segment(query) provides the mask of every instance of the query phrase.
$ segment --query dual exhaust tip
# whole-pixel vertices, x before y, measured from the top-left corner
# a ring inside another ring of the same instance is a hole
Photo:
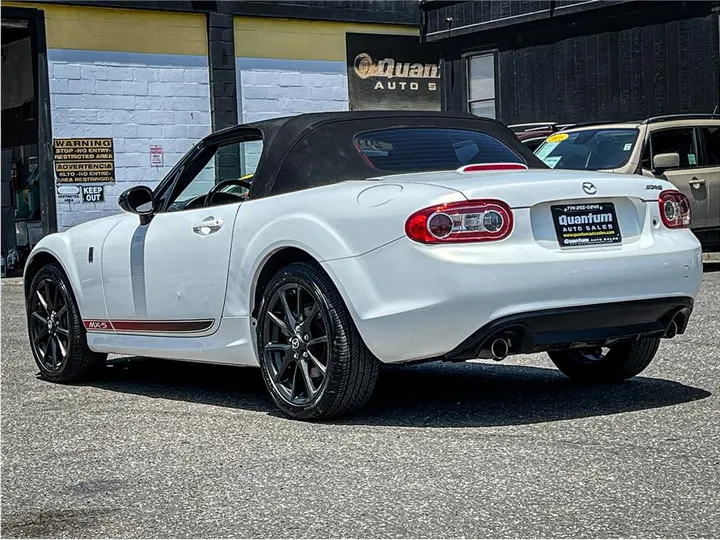
[[[490,342],[489,351],[491,358],[496,361],[500,361],[506,358],[510,351],[510,342],[507,338],[499,337],[494,339]],[[678,314],[672,319],[665,332],[663,337],[668,338],[672,338],[677,335],[679,327],[678,323],[683,323],[682,314]]]
[[[684,330],[689,314],[689,310],[681,310],[675,314],[667,327],[663,336],[665,338],[672,338],[676,336],[680,330]]]
[[[500,337],[492,340],[490,344],[489,350],[491,358],[496,361],[500,361],[504,359],[508,356],[510,349],[510,343],[508,339]],[[663,336],[668,339],[676,336],[678,332],[678,323],[677,319],[683,315],[679,315],[672,319]]]
[[[504,359],[508,355],[510,348],[510,342],[505,338],[496,338],[491,342],[490,347],[490,352],[492,359],[496,361],[500,361]]]

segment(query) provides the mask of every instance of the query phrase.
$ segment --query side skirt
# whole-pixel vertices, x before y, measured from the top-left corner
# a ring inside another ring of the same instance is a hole
[[[87,332],[88,347],[96,352],[169,359],[173,359],[232,365],[259,366],[251,336],[250,318],[237,318],[222,318],[216,332],[206,336],[194,336],[183,333],[176,335],[139,334],[136,330],[131,333],[109,329],[99,331],[92,329]]]
[[[201,334],[211,329],[215,323],[215,319],[186,320],[101,320],[93,319],[91,320],[83,320],[83,324],[88,332],[112,332],[130,334],[152,334],[170,336],[181,334]]]

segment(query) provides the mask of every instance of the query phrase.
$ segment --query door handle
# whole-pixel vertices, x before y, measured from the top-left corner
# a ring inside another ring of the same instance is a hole
[[[696,177],[694,177],[687,183],[689,183],[691,187],[695,189],[699,189],[702,185],[705,185],[706,181],[705,179],[700,179]]]
[[[204,236],[215,232],[221,228],[223,224],[223,219],[217,219],[210,217],[192,227],[193,232]]]

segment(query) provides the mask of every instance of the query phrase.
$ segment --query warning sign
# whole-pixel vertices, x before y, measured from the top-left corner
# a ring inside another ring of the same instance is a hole
[[[99,185],[93,186],[81,186],[82,196],[83,202],[104,202],[104,190],[103,186]]]
[[[54,157],[55,171],[58,183],[85,183],[96,182],[111,183],[115,182],[114,169],[114,157],[113,140],[109,138],[74,138],[72,139],[54,139]]]

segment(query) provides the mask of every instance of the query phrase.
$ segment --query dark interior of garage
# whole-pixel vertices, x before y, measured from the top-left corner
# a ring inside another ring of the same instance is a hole
[[[3,273],[16,274],[22,271],[22,264],[30,249],[50,229],[49,220],[53,218],[42,211],[48,206],[40,201],[48,196],[43,190],[48,184],[43,173],[45,169],[41,161],[43,134],[41,90],[41,76],[38,72],[39,61],[38,24],[34,16],[21,16],[26,12],[31,13],[36,10],[3,9],[2,24],[2,132],[1,219],[2,261]]]

